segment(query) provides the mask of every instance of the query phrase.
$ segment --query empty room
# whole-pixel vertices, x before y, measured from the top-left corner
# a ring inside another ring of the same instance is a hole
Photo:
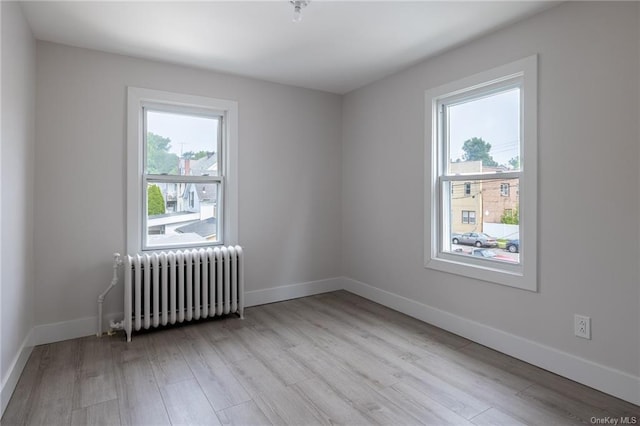
[[[0,218],[0,396],[2,425],[501,425],[640,424],[640,3],[631,1],[277,1],[1,1]]]

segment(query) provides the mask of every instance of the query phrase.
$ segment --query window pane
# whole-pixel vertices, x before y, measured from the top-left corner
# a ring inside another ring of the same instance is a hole
[[[218,223],[219,183],[154,182],[147,185],[147,227],[146,232],[147,244],[149,248],[164,246],[196,245],[205,242],[219,242]]]
[[[449,156],[448,174],[489,172],[499,170],[520,170],[520,88],[514,88],[502,92],[464,102],[451,104],[446,106],[446,131]]]
[[[145,145],[146,149],[145,168],[147,174],[194,175],[218,175],[218,150],[219,126],[220,118],[213,116],[191,115],[145,109],[146,126]]]
[[[443,195],[448,193],[449,197],[445,202],[449,207],[449,214],[444,219],[450,231],[450,235],[443,243],[443,251],[466,256],[474,256],[486,259],[519,263],[520,248],[519,239],[520,227],[518,213],[519,198],[516,191],[509,191],[508,196],[503,195],[501,189],[505,183],[504,179],[484,179],[470,182],[471,190],[471,196],[465,194],[466,182],[444,182]],[[508,180],[509,187],[517,189],[519,182],[518,178]]]

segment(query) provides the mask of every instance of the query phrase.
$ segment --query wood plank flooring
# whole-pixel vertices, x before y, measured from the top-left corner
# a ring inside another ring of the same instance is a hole
[[[517,360],[344,291],[245,309],[246,320],[231,317],[134,335],[133,341],[127,345],[122,335],[101,338],[89,337],[35,347],[2,420],[2,425],[308,425],[316,424],[377,425],[564,425],[593,423],[593,419],[634,418],[640,425],[640,408]]]

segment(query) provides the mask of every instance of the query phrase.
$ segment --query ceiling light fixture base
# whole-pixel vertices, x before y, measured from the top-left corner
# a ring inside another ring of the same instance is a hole
[[[301,16],[302,9],[306,7],[310,2],[312,0],[290,0],[290,2],[293,6],[294,7],[294,11],[292,21],[295,23],[300,22],[302,19],[302,14]]]

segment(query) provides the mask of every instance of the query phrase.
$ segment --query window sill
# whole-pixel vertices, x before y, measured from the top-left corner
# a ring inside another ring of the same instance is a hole
[[[488,282],[521,289],[534,292],[537,292],[537,285],[535,273],[531,274],[527,272],[523,265],[504,265],[498,262],[484,261],[478,261],[478,264],[472,264],[468,262],[455,259],[456,255],[448,255],[444,253],[439,257],[434,257],[425,259],[425,268],[453,274]]]

